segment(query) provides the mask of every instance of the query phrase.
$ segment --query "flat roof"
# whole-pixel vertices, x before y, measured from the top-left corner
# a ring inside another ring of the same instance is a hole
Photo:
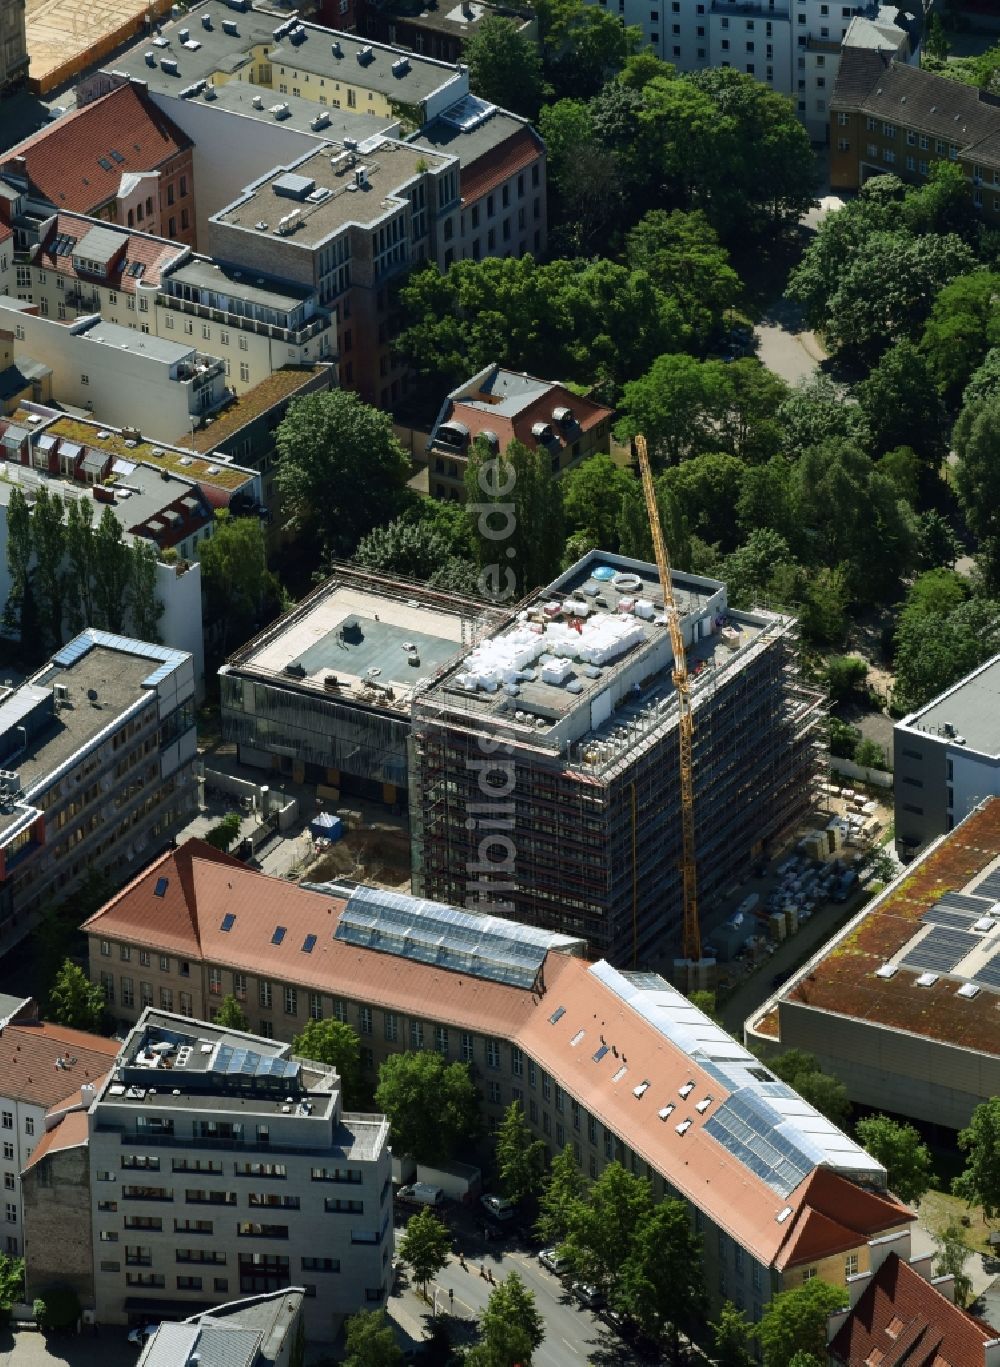
[[[240,298],[246,302],[284,311],[291,311],[312,297],[316,291],[307,286],[296,286],[293,282],[254,275],[252,279],[244,278],[249,274],[245,267],[241,269],[206,258],[194,258],[169,273],[162,282],[162,288],[169,282],[175,282]]]
[[[750,1028],[764,1036],[779,1037],[778,1007],[782,1001],[990,1054],[1000,1054],[1000,975],[1000,798],[990,798],[912,862],[784,987]]]
[[[194,98],[198,102],[210,104],[217,109],[239,114],[295,133],[312,135],[317,138],[342,140],[345,136],[363,140],[379,134],[395,135],[400,126],[398,119],[390,116],[377,116],[366,111],[336,108],[329,105],[321,105],[315,100],[283,93],[243,81],[231,81],[212,86],[212,95],[207,99],[205,90]],[[271,111],[278,104],[288,111],[278,120]],[[314,126],[318,120],[323,125],[318,128]]]
[[[33,677],[32,686],[39,684],[47,691],[59,683],[69,689],[68,705],[54,712],[50,725],[17,757],[16,768],[20,775],[21,786],[30,800],[35,786],[44,793],[46,780],[63,764],[142,699],[156,697],[142,686],[154,669],[149,659],[96,645],[67,667],[51,663]],[[87,698],[90,689],[97,694],[96,702]]]
[[[382,138],[375,147],[370,143],[356,153],[332,142],[321,146],[316,151],[294,164],[294,171],[314,182],[317,191],[331,192],[319,202],[291,198],[279,193],[274,185],[290,172],[288,167],[277,167],[245,191],[241,197],[212,217],[212,221],[282,242],[312,249],[349,224],[369,229],[388,215],[398,212],[403,202],[397,196],[402,187],[419,176],[426,166],[427,154],[413,145]],[[278,232],[279,221],[293,212],[298,216],[294,229],[283,236]],[[366,168],[366,185],[358,185],[356,171]]]
[[[26,35],[30,61],[30,78],[45,93],[95,59],[93,55],[114,45],[135,25],[142,22],[150,12],[162,11],[167,5],[164,0],[92,0],[26,0]]]
[[[102,319],[87,329],[79,331],[76,335],[88,341],[143,355],[148,359],[167,365],[173,365],[181,362],[195,353],[194,347],[153,336]]]
[[[185,438],[188,449],[201,452],[210,452],[277,404],[291,397],[317,375],[332,368],[332,363],[307,366],[290,366],[277,370],[249,390],[237,395],[225,409],[206,421],[202,427]]]
[[[259,674],[285,686],[306,686],[323,692],[333,700],[357,700],[378,708],[406,713],[417,685],[425,682],[462,649],[463,635],[482,612],[482,604],[404,583],[343,570],[229,662],[226,672]],[[326,678],[336,676],[337,686],[327,690]]]
[[[897,724],[900,729],[932,734],[951,744],[963,744],[970,750],[996,758],[1000,755],[1000,653],[923,707],[905,717]]]
[[[528,121],[469,94],[408,139],[413,145],[458,156],[461,167],[469,165],[505,142],[521,129],[528,126]]]
[[[217,71],[232,77],[251,62],[251,51],[263,49],[274,67],[275,90],[263,91],[271,104],[283,100],[277,91],[280,65],[378,92],[401,103],[416,104],[461,75],[459,67],[419,55],[407,49],[393,47],[272,12],[251,9],[239,12],[215,2],[199,6],[178,20],[163,23],[158,37],[143,36],[129,51],[102,65],[104,70],[122,72],[147,82],[151,90],[177,95],[199,81],[208,81]],[[274,37],[275,30],[295,22],[302,31],[301,41]],[[162,70],[159,62],[165,57],[177,61],[177,74]],[[189,30],[188,43],[198,44],[194,48],[183,45],[179,30]],[[364,49],[370,50],[371,59],[364,63],[357,58]],[[156,66],[147,65],[144,53],[155,53]],[[236,27],[236,33],[226,32],[223,23]],[[403,58],[406,68],[391,69]],[[338,44],[341,56],[333,54]],[[204,27],[206,16],[212,27]]]

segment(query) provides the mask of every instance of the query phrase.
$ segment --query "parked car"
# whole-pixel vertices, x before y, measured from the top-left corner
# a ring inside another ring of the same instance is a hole
[[[487,1193],[480,1198],[480,1203],[484,1210],[494,1219],[501,1222],[507,1222],[515,1218],[516,1210],[514,1204],[507,1199],[497,1195]]]
[[[582,1283],[575,1283],[573,1287],[573,1294],[582,1307],[592,1310],[601,1310],[606,1304],[606,1299],[601,1290],[592,1284]]]
[[[159,1328],[159,1323],[149,1323],[143,1326],[137,1326],[131,1330],[128,1335],[128,1342],[135,1345],[139,1345],[144,1343],[156,1333]]]
[[[545,1248],[538,1254],[539,1262],[550,1271],[558,1276],[566,1269],[566,1259],[560,1256],[556,1248]]]
[[[417,1182],[400,1187],[396,1195],[397,1203],[433,1207],[441,1207],[445,1201],[445,1195],[442,1189],[426,1183]]]

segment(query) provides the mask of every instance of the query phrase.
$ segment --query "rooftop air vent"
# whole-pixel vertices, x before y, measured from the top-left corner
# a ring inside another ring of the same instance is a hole
[[[981,990],[978,984],[967,982],[962,985],[957,991],[956,995],[963,998],[971,1000],[978,996]]]
[[[876,976],[886,980],[890,979],[895,976],[898,971],[898,966],[890,963],[886,963],[876,970]]]
[[[374,60],[373,48],[369,45],[365,45],[358,52],[357,57],[358,63],[366,66]]]
[[[916,980],[916,985],[925,988],[929,988],[937,982],[939,974],[931,972],[924,972],[919,975]]]

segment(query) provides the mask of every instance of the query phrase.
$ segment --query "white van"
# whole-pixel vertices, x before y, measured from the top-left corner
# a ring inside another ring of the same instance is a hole
[[[396,1199],[398,1203],[432,1207],[441,1207],[445,1201],[445,1194],[442,1188],[421,1182],[416,1182],[399,1188]]]

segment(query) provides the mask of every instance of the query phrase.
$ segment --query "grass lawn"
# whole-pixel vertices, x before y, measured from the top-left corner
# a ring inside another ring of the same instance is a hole
[[[951,1222],[962,1229],[967,1246],[975,1252],[989,1252],[987,1240],[991,1230],[978,1207],[968,1208],[964,1200],[945,1191],[930,1191],[921,1199],[918,1209],[921,1222],[932,1232],[939,1233]],[[968,1229],[961,1223],[964,1218],[970,1221]]]

